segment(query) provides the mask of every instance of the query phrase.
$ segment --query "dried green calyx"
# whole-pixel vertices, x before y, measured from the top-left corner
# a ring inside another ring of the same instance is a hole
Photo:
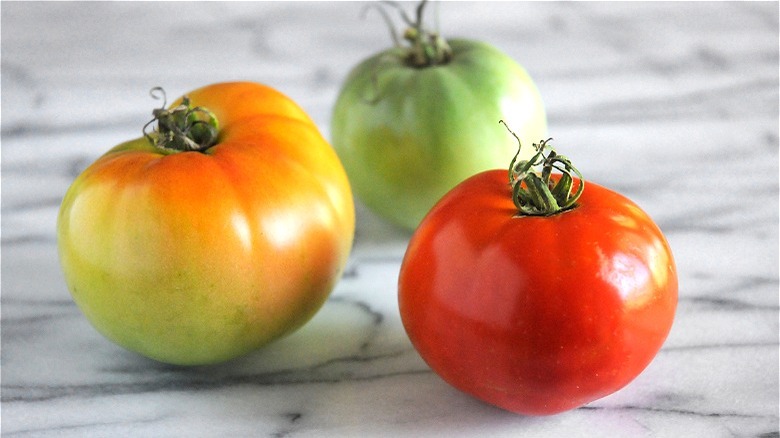
[[[218,120],[212,112],[203,107],[192,107],[187,96],[183,96],[181,104],[173,108],[166,108],[165,93],[161,87],[154,87],[150,93],[155,99],[159,99],[158,92],[162,95],[163,103],[162,107],[153,110],[153,119],[144,126],[143,131],[146,138],[157,147],[178,152],[189,151],[203,151],[216,144],[218,137]],[[150,134],[146,132],[147,127],[156,121],[158,125],[154,131]]]
[[[398,10],[402,20],[407,27],[401,37],[407,42],[408,46],[403,45],[386,10],[379,6],[374,6],[381,14],[389,28],[396,47],[403,48],[405,60],[408,65],[417,68],[446,64],[452,57],[452,50],[444,38],[440,36],[438,32],[428,30],[423,24],[423,14],[428,0],[422,0],[417,7],[414,21],[410,18],[397,2],[384,0],[383,5],[390,6]]]
[[[584,189],[585,182],[580,172],[567,157],[558,154],[549,144],[550,139],[543,140],[538,144],[532,144],[537,152],[530,160],[517,161],[522,146],[519,138],[504,122],[500,121],[518,141],[518,151],[510,163],[509,172],[509,181],[512,188],[513,202],[521,215],[548,216],[574,208]],[[551,178],[553,169],[562,173],[556,181]],[[578,177],[579,183],[575,186],[574,176]]]

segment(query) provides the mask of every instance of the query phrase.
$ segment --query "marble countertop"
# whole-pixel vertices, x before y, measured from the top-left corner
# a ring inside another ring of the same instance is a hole
[[[302,330],[251,355],[220,366],[181,369],[156,363],[114,346],[96,333],[72,302],[58,267],[54,227],[61,196],[78,172],[109,147],[139,135],[153,105],[147,90],[160,84],[173,96],[212,82],[242,79],[268,83],[292,97],[310,114],[327,137],[331,108],[342,80],[353,64],[391,43],[380,16],[372,11],[360,18],[365,4],[346,2],[193,3],[115,2],[60,3],[2,2],[2,18],[2,436],[177,437],[245,436],[262,437],[518,437],[778,437],[778,2],[528,3],[440,3],[439,22],[443,35],[481,39],[499,47],[524,65],[535,79],[548,108],[551,134],[591,179],[631,197],[657,221],[671,243],[679,271],[680,300],[674,327],[660,354],[637,379],[621,391],[576,410],[550,417],[523,417],[488,406],[449,387],[428,368],[409,343],[401,324],[396,301],[397,273],[410,234],[391,227],[359,205],[356,240],[346,273],[323,308]]]

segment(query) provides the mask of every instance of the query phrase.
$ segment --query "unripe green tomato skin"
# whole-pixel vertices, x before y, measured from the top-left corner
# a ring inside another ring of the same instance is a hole
[[[503,120],[522,140],[521,158],[529,158],[533,153],[532,144],[546,138],[547,128],[545,109],[538,89],[527,72],[510,57],[486,43],[455,39],[448,42],[453,52],[452,60],[442,65],[418,68],[407,65],[401,48],[389,49],[361,62],[349,74],[340,92],[333,113],[331,129],[332,143],[341,159],[356,195],[368,208],[389,221],[408,229],[414,229],[441,196],[463,180],[481,171],[497,168],[505,168],[517,151],[517,141],[498,121]]]

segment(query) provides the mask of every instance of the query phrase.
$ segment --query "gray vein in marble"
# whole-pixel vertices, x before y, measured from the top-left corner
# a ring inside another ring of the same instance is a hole
[[[246,375],[224,375],[216,377],[209,374],[200,375],[176,374],[167,379],[126,383],[107,383],[59,386],[13,385],[4,385],[3,402],[38,402],[59,399],[76,399],[89,398],[107,394],[115,395],[142,394],[170,391],[199,391],[238,386],[287,386],[311,384],[335,384],[349,382],[360,382],[375,381],[394,377],[427,374],[433,373],[428,369],[416,369],[357,375],[354,371],[347,372],[341,369],[335,372],[327,370],[331,368],[398,357],[409,352],[409,350],[372,356],[348,357],[340,357],[307,369],[293,369]],[[104,370],[114,372],[118,370]]]
[[[3,433],[3,436],[25,436],[34,435],[40,433],[51,433],[55,432],[62,433],[83,431],[87,433],[91,430],[97,427],[108,426],[127,426],[141,424],[152,424],[168,418],[164,415],[159,415],[149,418],[128,420],[124,421],[93,421],[76,424],[61,426],[56,428],[46,427],[33,427],[22,429],[9,433]]]
[[[633,411],[654,412],[679,415],[718,418],[722,418],[726,417],[737,418],[752,419],[779,418],[776,416],[770,416],[750,415],[733,412],[705,412],[693,410],[669,408],[660,408],[648,406],[632,405],[623,405],[619,406],[611,406],[607,408],[598,406],[585,406],[578,409],[587,410],[599,410],[622,411]]]

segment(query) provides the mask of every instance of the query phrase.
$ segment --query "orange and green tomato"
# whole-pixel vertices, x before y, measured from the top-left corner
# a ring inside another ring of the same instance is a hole
[[[58,216],[58,246],[62,268],[73,299],[98,331],[121,346],[162,362],[188,365],[220,362],[248,353],[300,327],[319,310],[339,278],[351,249],[355,223],[351,189],[340,161],[311,119],[293,101],[272,88],[254,83],[239,82],[210,85],[187,94],[193,106],[207,107],[220,123],[216,144],[199,151],[174,151],[160,147],[145,136],[117,145],[79,175],[67,192]]]

